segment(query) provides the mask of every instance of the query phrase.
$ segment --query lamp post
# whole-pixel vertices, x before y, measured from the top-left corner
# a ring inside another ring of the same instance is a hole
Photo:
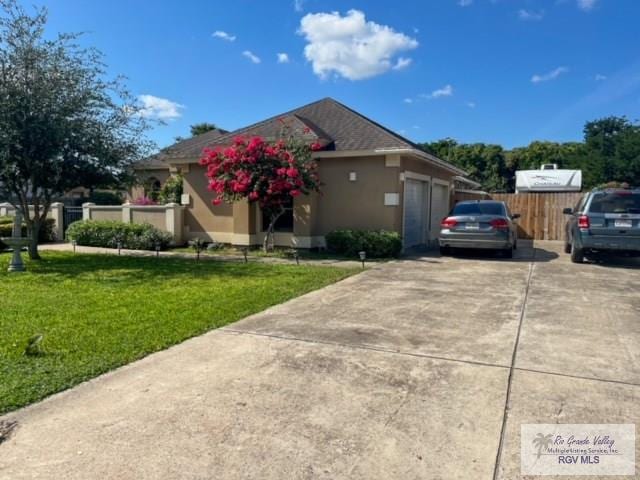
[[[362,267],[364,270],[365,266],[366,253],[365,251],[361,251],[357,254],[359,254],[359,257],[362,263]]]

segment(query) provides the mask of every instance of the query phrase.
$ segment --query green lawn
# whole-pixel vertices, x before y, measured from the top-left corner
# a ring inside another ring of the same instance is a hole
[[[199,262],[175,258],[135,257],[44,252],[42,261],[28,263],[28,273],[8,274],[9,253],[0,255],[0,414],[31,403],[83,381],[204,332],[227,324],[286,300],[337,281],[358,271],[341,268],[225,262]],[[44,355],[26,356],[24,350],[29,338],[40,333],[44,335],[42,342]]]

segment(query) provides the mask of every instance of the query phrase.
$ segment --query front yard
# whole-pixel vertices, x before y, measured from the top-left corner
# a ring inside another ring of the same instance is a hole
[[[340,268],[252,263],[196,262],[182,259],[79,254],[44,252],[42,262],[29,262],[26,274],[8,274],[6,270],[9,260],[9,254],[0,254],[0,414],[31,403],[83,381],[204,332],[225,325],[279,303],[347,277],[357,271]],[[36,334],[43,334],[42,353],[25,356],[25,347],[29,339]]]

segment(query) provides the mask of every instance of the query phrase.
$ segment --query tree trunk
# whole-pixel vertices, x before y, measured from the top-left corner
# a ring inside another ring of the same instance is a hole
[[[38,247],[38,243],[40,227],[41,223],[37,218],[32,221],[27,221],[27,234],[29,237],[28,253],[31,260],[40,260],[41,258],[39,254]]]
[[[274,249],[274,232],[275,224],[280,217],[285,211],[284,207],[280,207],[279,211],[271,214],[270,222],[268,227],[266,233],[263,243],[263,251],[266,253]]]

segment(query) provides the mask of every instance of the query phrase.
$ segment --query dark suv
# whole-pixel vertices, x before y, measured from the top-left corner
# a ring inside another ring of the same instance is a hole
[[[571,260],[576,263],[583,262],[585,254],[602,251],[612,251],[636,255],[640,255],[640,189],[602,189],[595,190],[585,195],[574,209],[566,208],[563,213],[570,216],[566,224],[566,232],[565,251],[571,254]]]

